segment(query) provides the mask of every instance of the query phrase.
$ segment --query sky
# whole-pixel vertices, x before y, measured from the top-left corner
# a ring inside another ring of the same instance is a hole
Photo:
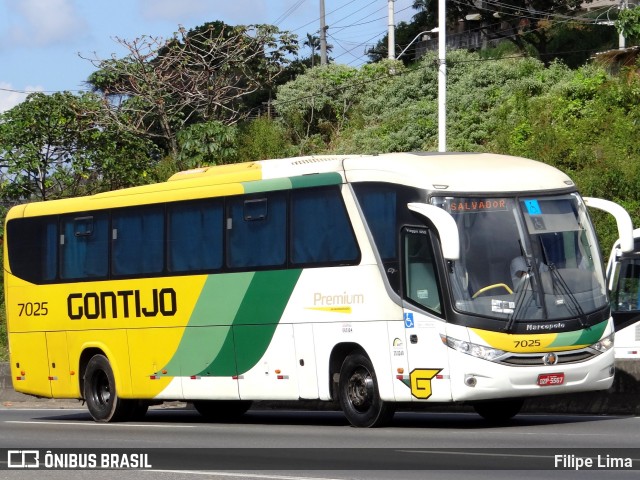
[[[307,33],[317,34],[319,28],[320,0],[0,0],[0,112],[10,109],[25,99],[28,93],[36,91],[46,92],[87,90],[86,80],[96,69],[90,59],[103,59],[124,56],[125,52],[117,43],[116,38],[131,40],[143,36],[170,38],[180,25],[189,29],[211,21],[220,20],[230,25],[249,24],[272,24],[297,34],[302,45]],[[374,45],[386,34],[388,22],[388,0],[325,0],[326,23],[328,27],[328,43],[334,46],[331,55],[335,62],[358,67],[367,61],[365,49]],[[410,20],[416,12],[412,8],[413,0],[394,0],[395,22]],[[310,51],[301,45],[300,56],[308,58]]]

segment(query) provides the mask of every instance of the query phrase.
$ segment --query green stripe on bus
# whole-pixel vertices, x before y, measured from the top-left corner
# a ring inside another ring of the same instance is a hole
[[[242,185],[246,194],[265,192],[272,191],[283,190],[287,190],[291,189],[291,181],[287,178],[280,178],[274,179],[261,180],[250,182],[242,182]]]
[[[189,321],[188,327],[208,325],[231,325],[236,317],[239,308],[254,277],[254,272],[215,275],[209,275],[206,281]]]
[[[599,324],[593,326],[582,331],[582,334],[576,343],[579,344],[589,345],[593,344],[597,342],[601,339],[603,333],[608,324],[608,321],[604,321]]]
[[[215,367],[227,372],[231,367],[235,372],[235,362],[227,359],[233,360],[233,339],[230,327],[236,317],[238,309],[253,278],[253,272],[233,274],[208,276],[195,306],[176,352],[170,361],[163,369],[167,371],[167,375],[175,376],[186,375],[190,376],[202,371],[203,367],[210,365],[218,358],[225,359],[225,363]]]
[[[234,331],[237,353],[237,364],[238,374],[245,373],[255,366],[266,351],[302,271],[297,269],[257,272],[241,305],[234,323]]]
[[[328,173],[323,173],[293,177],[290,178],[292,184],[292,188],[303,188],[324,186],[333,185],[338,185],[342,183],[342,178],[340,174],[336,172],[326,172]]]
[[[163,369],[171,376],[231,376],[244,373],[252,368],[265,353],[301,273],[301,269],[212,275],[207,279],[176,352],[171,360]]]
[[[241,182],[246,194],[282,190],[316,187],[332,185],[338,185],[342,183],[342,178],[340,174],[336,172],[329,172],[325,173],[314,174],[285,178],[260,180],[249,182]]]
[[[559,333],[554,341],[548,347],[559,347],[575,345],[590,345],[599,341],[608,323],[609,322],[605,321],[593,326],[582,330],[571,332]]]

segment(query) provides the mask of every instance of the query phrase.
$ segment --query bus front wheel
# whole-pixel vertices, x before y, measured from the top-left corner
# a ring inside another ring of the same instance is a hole
[[[132,413],[135,405],[132,401],[125,400],[118,397],[115,380],[112,369],[108,360],[104,355],[99,354],[92,357],[89,361],[85,370],[84,377],[84,397],[89,411],[94,420],[98,422],[111,422],[122,421],[128,419]]]
[[[339,390],[339,399],[341,407],[347,419],[355,427],[378,427],[387,424],[393,417],[395,410],[393,405],[384,401],[380,398],[376,375],[370,359],[362,353],[356,353],[348,355],[343,363],[340,371]]]

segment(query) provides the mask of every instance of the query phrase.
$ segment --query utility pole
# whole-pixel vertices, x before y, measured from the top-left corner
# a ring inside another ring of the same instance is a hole
[[[394,8],[394,4],[395,0],[388,0],[388,59],[392,60],[395,59],[395,31]]]
[[[439,18],[438,22],[439,44],[439,49],[438,96],[438,152],[446,152],[446,19],[445,0],[439,0]]]
[[[324,0],[320,0],[320,49],[321,65],[327,65],[327,51],[326,30],[327,28],[325,22],[325,4]]]
[[[622,32],[619,35],[619,49],[623,51],[626,47],[626,40]],[[626,0],[621,0],[620,3],[620,11],[625,11],[628,7],[628,1]]]

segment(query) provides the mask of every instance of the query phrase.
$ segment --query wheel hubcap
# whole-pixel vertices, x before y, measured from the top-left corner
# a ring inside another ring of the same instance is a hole
[[[109,403],[111,395],[108,378],[104,373],[105,372],[101,372],[96,374],[94,394],[95,394],[95,398],[99,404],[103,405],[107,405]]]
[[[373,397],[374,384],[370,372],[367,370],[362,368],[355,371],[349,379],[348,390],[349,399],[352,405],[359,411],[365,411],[370,407]]]

